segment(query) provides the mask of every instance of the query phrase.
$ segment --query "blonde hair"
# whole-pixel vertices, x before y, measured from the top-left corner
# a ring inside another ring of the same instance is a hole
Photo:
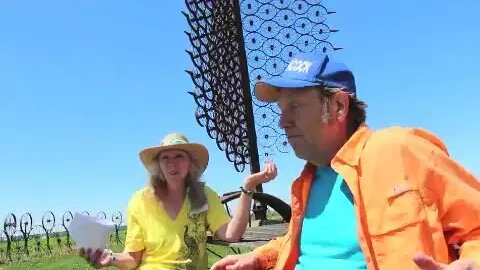
[[[195,162],[191,155],[187,153],[191,162],[190,168],[185,180],[185,185],[188,199],[190,203],[192,209],[196,209],[201,207],[206,201],[206,196],[204,190],[204,183],[200,181],[202,174],[202,172]],[[165,176],[160,167],[159,162],[160,153],[153,160],[150,164],[148,170],[149,173],[148,178],[148,186],[153,192],[153,194],[158,201],[161,197],[166,195],[169,191]]]

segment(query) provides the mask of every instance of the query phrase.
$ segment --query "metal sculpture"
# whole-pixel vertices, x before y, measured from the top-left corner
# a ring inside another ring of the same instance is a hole
[[[8,263],[7,262],[6,250],[5,247],[3,245],[0,245],[0,265]],[[4,235],[3,231],[0,231],[0,243],[4,243],[6,240],[5,236]]]
[[[106,213],[102,211],[99,211],[101,212],[97,213],[97,218],[104,220],[106,219]]]
[[[34,244],[33,249],[36,255],[42,255],[45,250],[44,249],[42,246],[42,242],[41,240],[44,235],[46,235],[46,232],[42,226],[37,224],[33,226],[31,233],[29,237],[29,241],[31,241],[33,238]]]
[[[194,85],[194,90],[189,92],[193,97],[197,107],[195,116],[199,125],[205,128],[209,136],[216,141],[218,148],[226,153],[227,159],[234,164],[235,169],[241,173],[249,163],[251,172],[259,172],[261,155],[266,161],[277,153],[285,153],[290,150],[284,132],[277,128],[279,113],[276,105],[262,103],[252,98],[251,85],[256,80],[278,76],[286,66],[292,56],[299,52],[318,50],[325,52],[337,50],[327,39],[330,33],[338,32],[329,28],[325,23],[327,15],[334,13],[327,10],[319,0],[185,0],[187,12],[183,12],[191,31],[186,32],[192,48],[187,52],[193,65],[192,70],[187,71]],[[256,203],[254,210],[257,219],[264,219],[266,210],[265,205]],[[262,187],[258,186],[256,191],[263,192]]]
[[[6,254],[7,260],[12,261],[12,255],[11,257],[12,247],[12,239],[14,234],[15,234],[17,226],[17,220],[16,216],[12,213],[8,213],[4,221],[3,231],[6,237]]]
[[[218,147],[225,152],[228,160],[234,163],[235,169],[241,173],[249,163],[252,171],[259,171],[258,152],[256,142],[256,137],[253,117],[253,113],[245,51],[243,45],[243,39],[240,20],[236,19],[240,10],[229,1],[186,0],[188,14],[184,12],[191,30],[187,35],[193,48],[188,53],[194,66],[193,70],[188,71],[195,86],[194,92],[190,92],[197,104],[196,119],[201,126],[205,127],[209,136],[216,141]]]
[[[58,248],[61,249],[64,247],[63,242],[63,232],[62,227],[63,227],[61,223],[56,223],[50,235],[50,238],[55,240],[56,243]]]
[[[123,221],[123,217],[121,213],[121,212],[118,211],[112,214],[112,221],[115,225],[115,240],[116,244],[122,244],[122,242],[119,235],[120,226],[122,225]]]
[[[28,242],[29,236],[33,226],[33,221],[32,217],[30,213],[26,213],[22,215],[20,219],[20,230],[23,236],[24,244],[24,251],[28,257],[29,254],[28,245]]]
[[[21,231],[17,229],[10,237],[11,248],[10,249],[10,256],[12,256],[13,255],[15,259],[14,259],[11,257],[11,260],[19,260],[22,256],[25,253],[23,252],[22,251],[22,247],[21,243],[23,238]]]
[[[61,221],[57,222],[55,213],[48,211],[43,214],[42,219],[35,223],[30,213],[24,213],[18,220],[15,214],[9,213],[4,220],[3,230],[0,230],[0,265],[21,260],[25,257],[41,257],[46,255],[46,253],[56,253],[63,252],[65,247],[70,249],[74,243],[70,237],[69,230],[68,230],[73,218],[72,212],[66,211],[62,216]],[[120,235],[123,229],[123,217],[120,211],[112,213],[111,218],[115,226],[115,235],[112,234],[111,238],[112,244],[123,244]],[[107,215],[105,212],[101,211],[97,214],[97,218],[106,219]],[[56,246],[51,244],[52,240],[56,242]]]
[[[0,231],[0,243],[2,243],[2,245],[0,245],[0,266],[1,264],[5,264],[7,263],[6,248],[3,244],[4,243],[6,243],[6,236],[3,231]]]
[[[5,233],[9,236],[13,235],[16,230],[17,226],[17,220],[16,216],[12,213],[9,213],[4,220],[4,226],[3,228]]]
[[[68,211],[66,212],[65,212],[62,218],[62,227],[64,228],[66,235],[66,243],[67,247],[71,247],[70,235],[69,228],[70,225],[72,220],[73,220],[73,216],[72,212]]]
[[[42,226],[45,232],[46,236],[46,242],[47,248],[50,254],[52,251],[52,249],[50,243],[50,239],[51,233],[55,225],[55,215],[50,211],[49,211],[45,213],[42,218]]]
[[[251,83],[261,79],[276,77],[283,71],[291,58],[298,53],[319,50],[325,52],[341,49],[335,47],[327,40],[330,33],[338,32],[329,28],[325,23],[327,15],[335,13],[329,11],[322,5],[322,1],[314,0],[281,1],[277,0],[264,1],[245,0],[241,2],[241,11],[245,49],[247,53],[247,60]],[[263,103],[253,98],[255,113],[255,118],[260,148],[264,157],[268,159],[277,152],[282,153],[289,153],[289,147],[285,133],[277,128],[279,113],[277,105]]]

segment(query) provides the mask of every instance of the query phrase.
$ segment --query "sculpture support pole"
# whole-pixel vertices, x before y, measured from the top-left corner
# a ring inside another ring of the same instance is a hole
[[[250,85],[249,75],[245,47],[242,22],[240,8],[240,0],[230,0],[233,1],[234,15],[236,19],[235,22],[237,34],[236,36],[239,47],[239,51],[242,86],[243,92],[246,124],[247,126],[248,148],[250,160],[250,170],[252,174],[260,171],[260,168],[256,133],[252,99]],[[256,220],[262,220],[266,219],[266,206],[256,201],[253,203],[253,210]],[[261,184],[256,187],[257,192],[264,192]]]

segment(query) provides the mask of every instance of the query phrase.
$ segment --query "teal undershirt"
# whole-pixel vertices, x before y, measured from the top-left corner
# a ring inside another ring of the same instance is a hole
[[[295,270],[317,269],[367,269],[362,251],[359,244],[357,232],[355,212],[353,202],[352,195],[344,179],[339,175],[330,167],[317,169],[310,191],[305,216],[303,222],[299,245],[300,249],[299,258]]]

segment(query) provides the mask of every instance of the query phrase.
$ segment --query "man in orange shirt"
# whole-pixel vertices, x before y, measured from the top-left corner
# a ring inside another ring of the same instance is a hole
[[[366,104],[356,97],[356,88],[353,73],[344,65],[333,61],[326,55],[316,52],[296,55],[279,78],[258,82],[255,87],[256,96],[260,101],[277,102],[281,111],[280,126],[284,128],[297,157],[307,161],[304,171],[292,185],[292,216],[287,234],[245,255],[229,256],[212,266],[213,270],[234,269],[420,269],[429,270],[452,269],[480,269],[480,184],[475,177],[450,157],[444,144],[438,137],[422,129],[393,127],[378,131],[371,131],[366,124]]]

